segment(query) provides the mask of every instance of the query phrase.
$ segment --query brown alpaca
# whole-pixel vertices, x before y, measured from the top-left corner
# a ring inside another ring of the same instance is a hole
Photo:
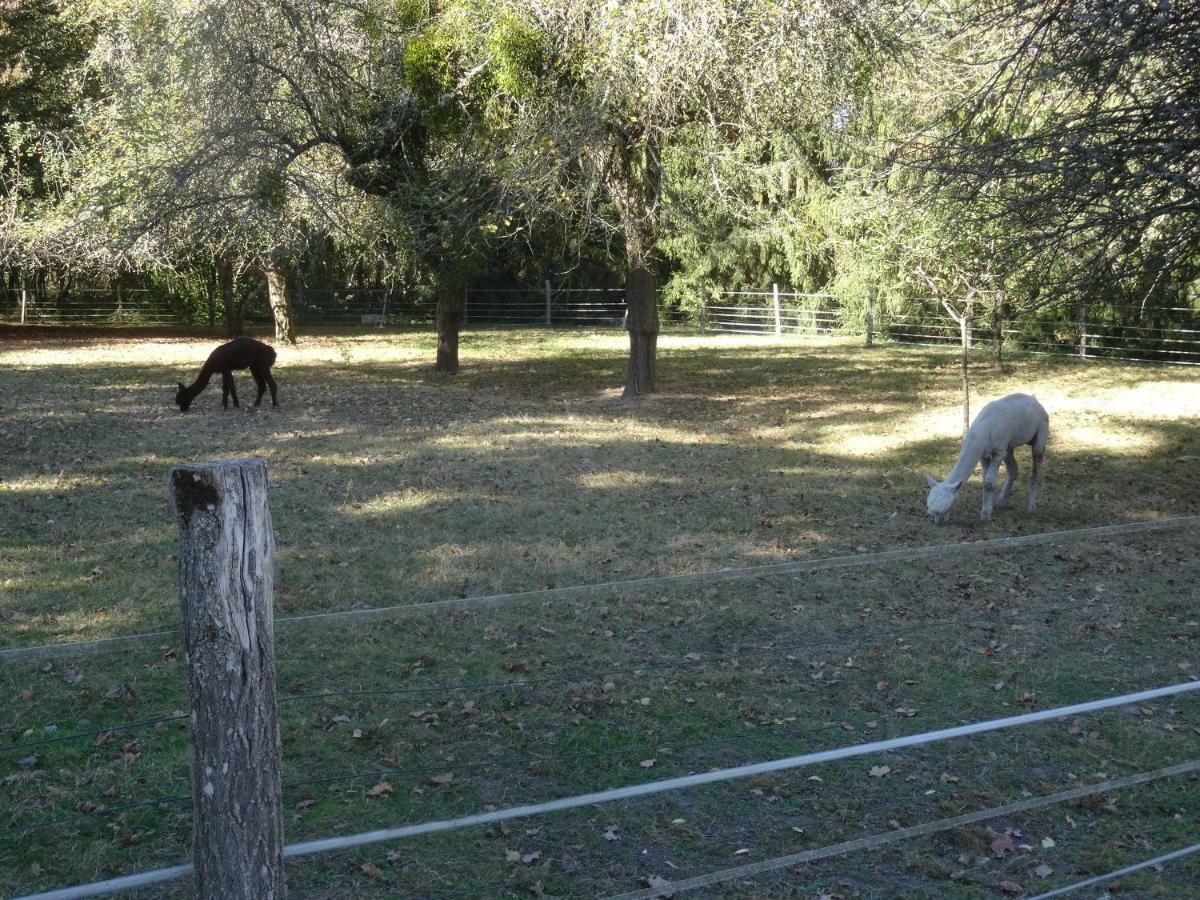
[[[235,384],[232,374],[234,370],[249,369],[255,380],[258,391],[254,406],[260,405],[264,392],[269,388],[273,406],[278,406],[276,397],[277,387],[270,370],[276,359],[276,353],[273,347],[247,337],[240,337],[216,348],[209,356],[194,383],[188,387],[179,382],[175,400],[181,411],[186,411],[195,397],[202,392],[213,374],[220,371],[222,378],[222,400],[224,408],[228,408],[228,398],[232,395],[234,406],[239,406]]]

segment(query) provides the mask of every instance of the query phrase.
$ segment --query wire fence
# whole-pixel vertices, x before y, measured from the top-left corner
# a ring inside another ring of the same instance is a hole
[[[1200,309],[1190,306],[1123,303],[1049,304],[1019,312],[982,294],[967,325],[967,343],[972,348],[1075,356],[1079,358],[1200,365]],[[781,291],[777,285],[770,290],[723,292],[692,307],[659,305],[664,325],[698,324],[702,330],[718,333],[803,338],[858,336],[915,346],[960,346],[963,326],[936,299],[916,297],[840,297],[834,294]],[[23,290],[0,307],[0,321],[77,326],[115,325],[134,326],[223,325],[225,312],[217,301],[137,287],[117,290],[74,286],[38,294]],[[546,280],[542,284],[505,288],[471,287],[464,294],[465,322],[479,326],[623,328],[626,308],[624,288],[569,288]],[[432,327],[437,307],[427,294],[370,285],[341,288],[298,288],[293,297],[293,313],[300,326]],[[271,313],[262,290],[239,295],[241,321],[255,325],[271,322]]]
[[[511,801],[496,809],[458,815],[448,806],[443,817],[410,825],[393,826],[295,843],[285,851],[289,858],[340,851],[371,844],[445,832],[665,794],[822,765],[833,765],[864,756],[879,756],[896,766],[893,754],[985,734],[1007,732],[1043,723],[1131,708],[1193,693],[1200,685],[1193,681],[1146,690],[1136,690],[998,719],[984,719],[877,740],[833,745],[831,749],[774,758],[763,762],[713,766],[716,761],[746,756],[741,742],[698,741],[690,748],[677,745],[672,753],[682,774],[655,780],[626,783],[619,787],[568,794],[555,799],[512,806]],[[811,627],[792,634],[776,634],[772,646],[741,645],[726,652],[657,655],[626,665],[615,657],[603,665],[569,667],[561,671],[525,673],[499,681],[466,680],[417,686],[352,688],[336,685],[279,699],[281,707],[327,702],[335,698],[393,697],[455,692],[473,698],[474,705],[484,706],[479,694],[486,690],[547,697],[549,685],[561,685],[553,693],[564,697],[588,692],[566,686],[590,682],[598,693],[615,678],[636,694],[653,694],[647,689],[632,689],[633,681],[667,673],[693,684],[716,682],[718,671],[742,677],[756,672],[765,684],[779,680],[775,667],[811,665],[819,648],[837,650],[838,659],[847,657],[845,647],[879,645],[896,649],[896,639],[943,628],[948,635],[961,634],[974,623],[1001,633],[1018,626],[1043,640],[1055,634],[1046,617],[1071,610],[1071,623],[1079,623],[1079,601],[1065,597],[1062,603],[989,616],[969,613],[880,628],[859,628],[828,635],[813,635]],[[920,823],[716,871],[669,881],[619,896],[625,898],[670,896],[731,880],[761,877],[764,873],[879,848],[951,830],[1168,779],[1190,777],[1200,768],[1200,761],[1190,759],[1182,763],[1097,782],[951,816],[936,814]],[[652,738],[639,747],[606,740],[602,749],[572,752],[504,754],[489,758],[439,759],[398,766],[298,773],[283,783],[288,792],[355,781],[412,778],[415,787],[436,777],[486,770],[521,772],[553,765],[569,765],[583,770],[614,757],[634,760],[647,755],[663,755]],[[185,805],[190,798],[177,793],[108,806],[97,796],[94,808],[47,820],[27,821],[4,835],[15,840],[31,831]],[[160,883],[189,875],[190,865],[160,869],[35,896],[80,897]],[[89,739],[123,730],[174,728],[183,712],[43,740],[34,739],[8,749],[21,753],[52,743]],[[1175,861],[1192,852],[1187,846],[1056,890],[1072,890]],[[778,746],[812,744],[814,731],[798,723],[777,733]],[[989,541],[962,547],[994,561],[1002,548]],[[953,701],[940,710],[922,710],[948,723],[962,719]],[[930,649],[942,654],[952,651],[953,640],[929,639]],[[522,779],[522,790],[545,790],[544,779]],[[649,578],[640,585],[649,598],[661,594]],[[765,574],[742,579],[748,588],[764,585]],[[870,816],[882,825],[886,811],[882,807]],[[866,554],[872,565],[891,562]],[[498,609],[495,605],[475,607],[480,613]],[[1125,539],[1130,535],[1119,531],[1109,537]],[[525,598],[536,602],[539,592],[530,592]],[[1078,536],[1087,545],[1095,542],[1086,535]],[[803,684],[785,687],[794,694]],[[775,571],[773,576],[801,574]],[[913,809],[909,800],[897,807]],[[1172,680],[1163,671],[1160,683]],[[897,717],[897,726],[909,720]]]
[[[1041,354],[1073,355],[1082,358],[1200,366],[1200,309],[1185,306],[1103,303],[1084,305],[1045,304],[1033,311],[1012,315],[1003,304],[975,304],[965,330],[968,349],[987,349]],[[725,292],[701,307],[700,326],[713,332],[783,337],[864,336],[913,346],[960,347],[963,341],[963,324],[933,298],[894,298],[876,303],[872,297],[848,303],[834,295],[782,292],[777,289],[770,291]]]

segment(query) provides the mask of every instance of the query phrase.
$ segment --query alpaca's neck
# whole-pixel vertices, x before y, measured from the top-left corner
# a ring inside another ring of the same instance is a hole
[[[957,459],[951,471],[946,477],[945,481],[951,483],[967,481],[973,473],[983,454],[982,443],[974,433],[969,430]]]
[[[207,385],[212,375],[212,369],[206,364],[201,370],[196,380],[186,389],[188,393],[194,396],[200,393]]]

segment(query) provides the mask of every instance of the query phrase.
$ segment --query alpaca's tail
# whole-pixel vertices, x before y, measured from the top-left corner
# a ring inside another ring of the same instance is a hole
[[[267,367],[270,368],[275,364],[277,355],[275,349],[268,345],[267,349],[268,353],[267,358]]]

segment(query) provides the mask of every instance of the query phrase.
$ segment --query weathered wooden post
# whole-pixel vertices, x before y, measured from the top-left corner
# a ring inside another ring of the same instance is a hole
[[[872,285],[868,287],[865,328],[866,332],[866,347],[873,347],[874,318],[874,314],[876,294],[876,287]]]
[[[286,895],[282,850],[281,747],[276,708],[272,600],[274,547],[265,461],[258,458],[174,466],[168,477],[169,499],[179,527],[178,583],[191,714],[191,776],[193,795],[193,854],[196,896],[202,900],[233,898],[283,900]]]
[[[772,287],[773,301],[774,327],[776,336],[782,336],[782,322],[780,300],[779,287],[777,283],[773,283]]]

